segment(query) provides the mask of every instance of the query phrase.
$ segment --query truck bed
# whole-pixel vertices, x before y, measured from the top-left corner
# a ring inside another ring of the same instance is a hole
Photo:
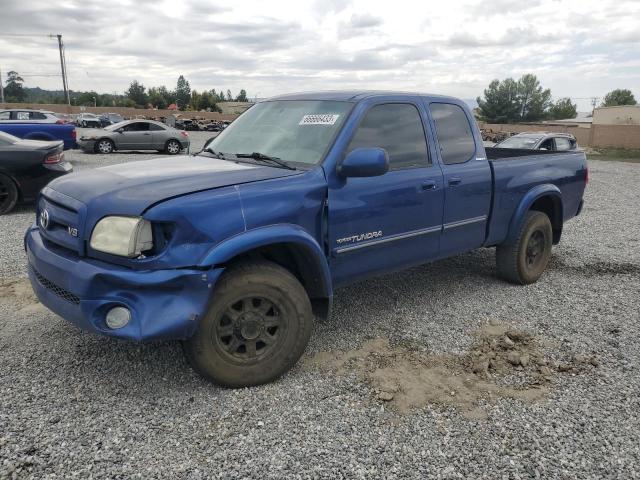
[[[563,154],[576,153],[578,150],[572,150],[559,152],[555,151],[545,150],[517,149],[505,148],[485,147],[486,156],[490,160],[495,161],[512,159],[518,157],[535,156],[558,155]]]
[[[491,246],[502,242],[506,237],[513,214],[526,194],[539,186],[552,184],[560,190],[563,206],[562,219],[566,221],[577,214],[586,184],[586,159],[584,151],[574,150],[562,152],[511,149],[485,148],[492,174],[493,190],[490,219],[485,246]]]

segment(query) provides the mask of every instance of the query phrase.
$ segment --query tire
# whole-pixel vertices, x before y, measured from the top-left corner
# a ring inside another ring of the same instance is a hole
[[[15,206],[19,197],[18,193],[19,193],[16,185],[11,178],[3,174],[0,174],[0,215],[10,212]]]
[[[304,351],[309,340],[313,325],[313,317],[311,303],[303,286],[289,271],[272,262],[264,261],[252,261],[234,266],[222,276],[213,293],[212,301],[194,336],[183,343],[185,354],[189,362],[196,371],[213,382],[226,387],[237,388],[259,385],[275,380],[294,366]]]
[[[550,219],[546,214],[538,211],[529,211],[526,216],[514,244],[507,244],[498,245],[496,251],[496,260],[498,276],[512,283],[524,285],[536,282],[545,270],[551,257],[553,234]]]
[[[97,141],[94,147],[95,153],[107,154],[111,154],[115,149],[115,145],[112,140],[103,138]]]
[[[173,139],[166,141],[165,148],[165,152],[170,155],[174,155],[179,154],[182,149],[182,145],[177,140]]]

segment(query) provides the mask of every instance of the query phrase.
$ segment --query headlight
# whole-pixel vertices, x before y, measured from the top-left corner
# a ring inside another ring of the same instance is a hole
[[[116,255],[130,257],[137,257],[143,252],[152,248],[153,244],[152,227],[150,222],[139,217],[130,217],[110,216],[104,218],[98,222],[93,231],[90,242],[90,246],[95,250]]]

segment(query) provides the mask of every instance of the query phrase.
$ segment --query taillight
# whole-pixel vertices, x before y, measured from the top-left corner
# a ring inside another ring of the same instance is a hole
[[[65,122],[63,120],[59,119],[54,123],[59,124],[64,124]]]
[[[58,153],[51,154],[46,157],[44,161],[44,164],[56,164],[61,162],[64,158],[64,152],[56,152]]]
[[[187,132],[186,131],[182,131],[180,132],[182,136],[187,137],[189,136]]]
[[[71,132],[71,136],[74,141],[75,141],[77,137],[77,133],[75,129],[75,127]]]

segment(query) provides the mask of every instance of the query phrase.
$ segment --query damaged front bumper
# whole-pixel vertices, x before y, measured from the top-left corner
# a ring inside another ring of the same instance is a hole
[[[37,228],[33,227],[26,232],[25,244],[28,260],[28,272],[32,287],[41,303],[59,315],[82,329],[116,337],[139,341],[158,339],[187,339],[194,333],[200,319],[206,312],[213,288],[223,269],[134,270],[95,260],[77,257],[62,248],[48,245],[41,236]],[[116,329],[108,328],[105,317],[110,308],[122,306],[130,310],[131,318],[126,326]]]

